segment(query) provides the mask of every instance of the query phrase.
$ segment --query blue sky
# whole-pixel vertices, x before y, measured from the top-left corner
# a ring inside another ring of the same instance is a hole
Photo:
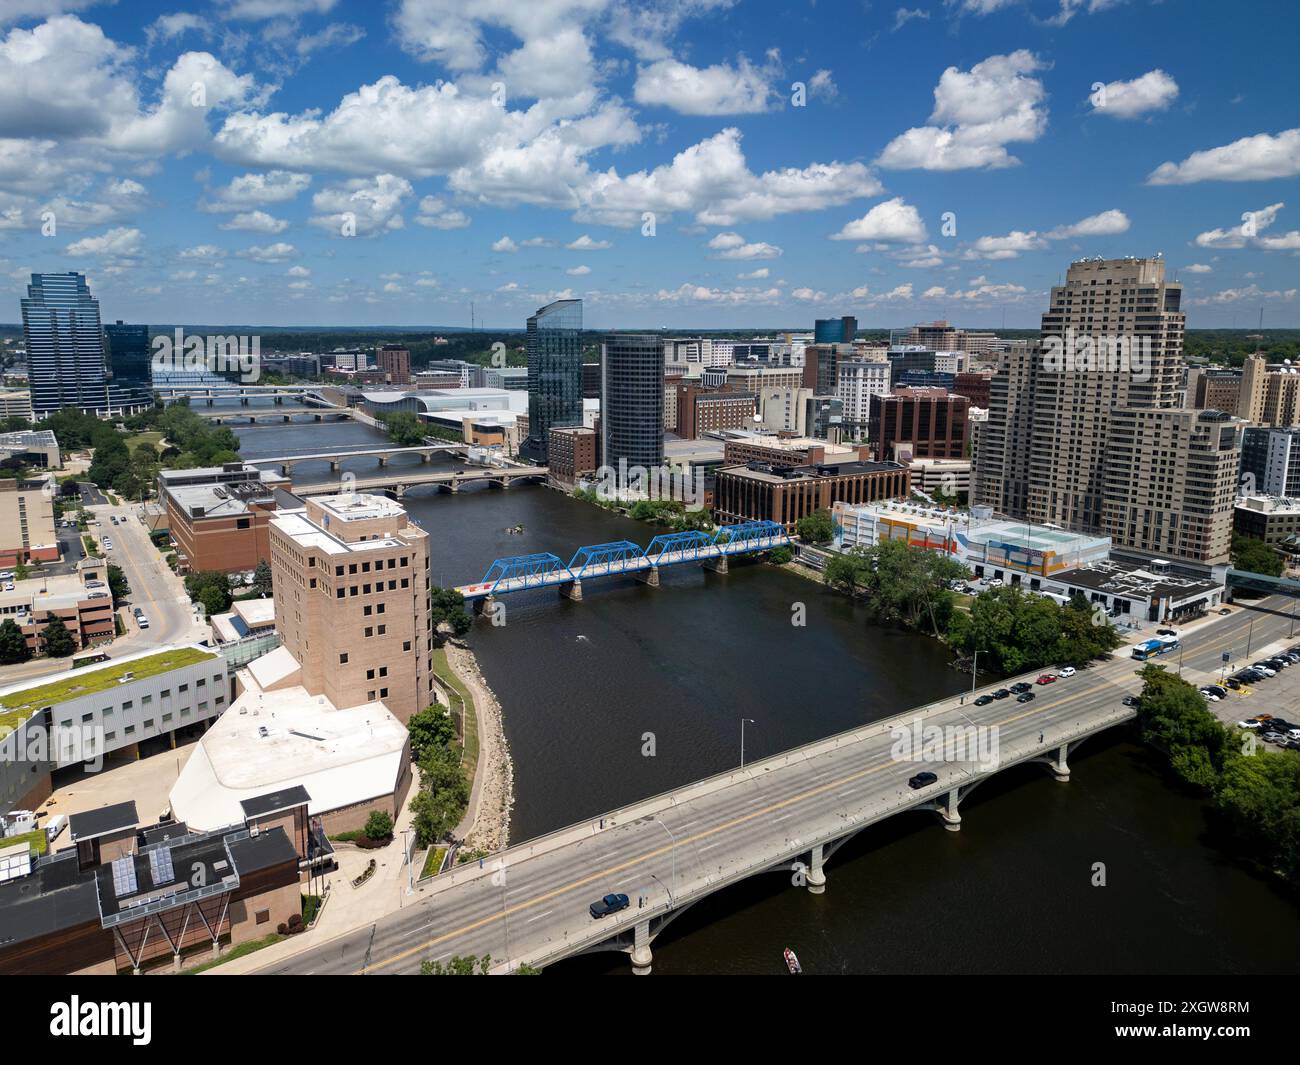
[[[518,327],[539,304],[561,296],[583,297],[590,327],[810,327],[815,317],[854,313],[868,328],[942,317],[967,325],[1037,326],[1050,287],[1074,257],[1162,254],[1186,286],[1190,326],[1244,326],[1300,326],[1300,79],[1294,59],[1300,9],[1292,0],[1228,3],[1206,0],[580,0],[228,0],[187,4],[149,0],[0,0],[0,264],[14,321],[27,272],[83,269],[108,320],[311,325],[468,325],[471,300],[481,324]]]

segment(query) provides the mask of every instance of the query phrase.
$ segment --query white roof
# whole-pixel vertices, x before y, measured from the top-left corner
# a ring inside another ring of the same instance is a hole
[[[274,598],[267,597],[263,599],[244,600],[233,603],[233,609],[250,628],[273,623],[275,619]]]
[[[316,815],[393,793],[401,773],[408,730],[379,701],[339,710],[324,695],[313,696],[300,686],[278,691],[247,691],[217,720],[199,742],[169,795],[174,815],[193,829],[208,830],[243,822],[242,800],[301,784],[310,795],[309,813]]]
[[[246,668],[259,688],[265,689],[292,676],[301,668],[293,656],[285,647],[281,646],[268,653],[250,662]]]

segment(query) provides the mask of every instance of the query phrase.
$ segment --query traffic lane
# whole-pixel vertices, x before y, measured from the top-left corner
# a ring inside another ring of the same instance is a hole
[[[1211,628],[1190,638],[1188,644],[1191,651],[1183,656],[1183,664],[1204,671],[1218,670],[1223,665],[1222,655],[1225,651],[1231,654],[1230,666],[1235,670],[1250,664],[1260,649],[1276,641],[1294,636],[1293,629],[1300,631],[1300,627],[1288,612],[1266,608],[1239,611],[1237,617],[1226,619],[1224,626]]]

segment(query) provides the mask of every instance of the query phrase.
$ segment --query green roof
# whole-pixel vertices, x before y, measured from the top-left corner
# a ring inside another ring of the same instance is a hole
[[[181,647],[138,658],[95,668],[87,667],[62,675],[56,680],[17,690],[0,696],[0,738],[7,735],[42,707],[56,705],[78,697],[115,688],[126,673],[132,672],[135,679],[147,678],[217,657],[215,653],[192,647]]]

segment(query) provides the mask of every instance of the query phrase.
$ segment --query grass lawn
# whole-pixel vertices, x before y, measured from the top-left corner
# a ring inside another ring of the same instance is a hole
[[[0,839],[0,847],[7,848],[23,842],[28,843],[30,849],[35,852],[35,856],[43,856],[46,852],[48,843],[46,833],[42,827],[30,832]]]
[[[433,667],[436,675],[462,702],[464,733],[463,763],[467,772],[467,781],[472,784],[476,770],[479,750],[479,732],[475,705],[470,694],[449,666],[444,648],[436,648],[433,654]]]
[[[181,975],[195,975],[235,959],[255,952],[287,938],[277,933],[273,933],[261,939],[244,943],[230,950],[219,958],[209,960],[184,970]]]
[[[446,851],[446,847],[430,847],[419,879],[423,879],[435,875],[441,867]]]
[[[163,436],[162,432],[156,431],[148,431],[129,435],[126,441],[128,449],[132,452],[142,444],[149,443],[161,452],[161,443]]]

